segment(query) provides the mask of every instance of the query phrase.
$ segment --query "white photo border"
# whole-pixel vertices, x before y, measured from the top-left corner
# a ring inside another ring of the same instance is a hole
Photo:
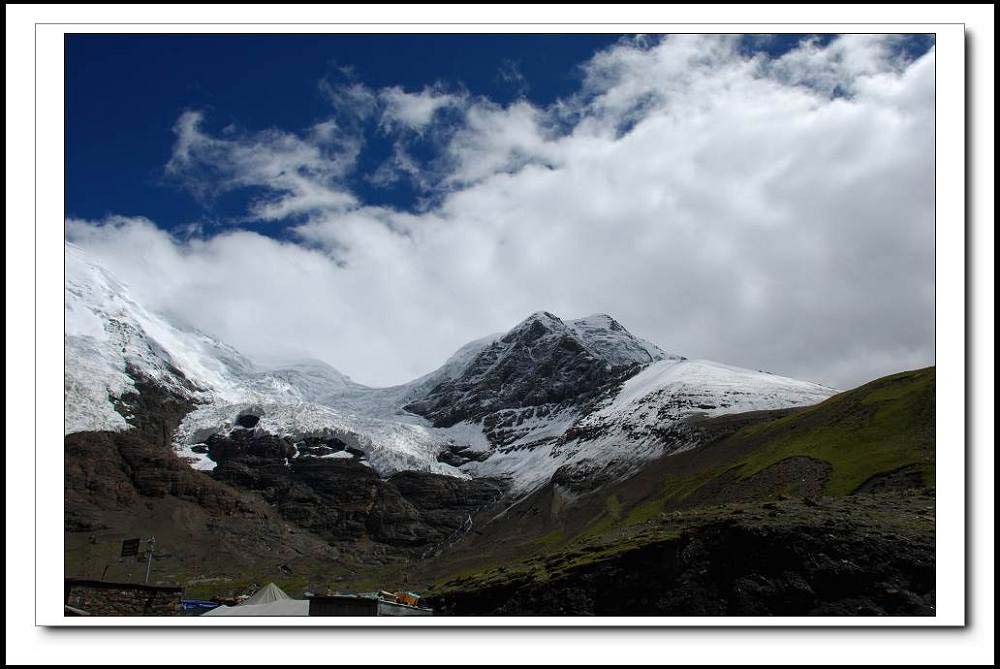
[[[963,24],[892,23],[864,24],[755,23],[731,24],[553,24],[371,24],[189,24],[38,23],[35,27],[35,240],[36,244],[35,469],[35,568],[35,625],[85,627],[220,627],[243,626],[294,627],[592,627],[958,627],[966,624],[966,488],[965,175],[965,37]],[[935,33],[936,107],[935,363],[937,367],[936,412],[936,543],[937,614],[933,617],[595,617],[452,617],[380,618],[265,618],[67,618],[63,608],[63,450],[38,446],[63,442],[61,410],[38,413],[37,407],[63,407],[63,326],[64,276],[63,265],[64,221],[64,117],[63,46],[66,33],[138,33],[155,33],[643,33]]]

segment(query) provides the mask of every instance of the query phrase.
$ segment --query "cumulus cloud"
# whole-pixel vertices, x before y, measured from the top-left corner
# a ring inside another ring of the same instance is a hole
[[[404,101],[380,127],[433,134],[439,151],[424,164],[406,152],[405,135],[398,138],[397,168],[420,176],[422,187],[439,193],[433,205],[414,212],[366,205],[342,185],[363,147],[337,134],[339,124],[298,134],[277,130],[254,135],[214,136],[200,129],[201,115],[182,116],[169,171],[180,179],[198,177],[212,188],[263,187],[271,194],[247,212],[252,219],[292,219],[291,240],[281,241],[242,230],[178,239],[143,219],[69,222],[67,236],[100,256],[154,307],[167,311],[255,356],[321,358],[362,382],[379,385],[401,382],[432,369],[464,342],[505,328],[541,308],[569,318],[604,311],[668,350],[847,387],[892,371],[933,363],[933,141],[934,51],[909,61],[890,36],[841,37],[824,45],[810,40],[779,58],[748,52],[733,37],[632,38],[599,53],[585,64],[579,92],[544,108],[523,99],[507,105],[465,95],[460,104],[435,100],[442,91],[400,95],[396,89],[369,91],[375,99]],[[460,117],[439,118],[445,105]]]

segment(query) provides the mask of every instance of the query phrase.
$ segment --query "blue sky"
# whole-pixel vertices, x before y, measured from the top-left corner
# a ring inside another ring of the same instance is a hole
[[[242,213],[248,192],[208,203],[192,199],[163,176],[174,140],[172,129],[181,113],[189,108],[206,111],[206,128],[217,131],[231,124],[251,132],[274,127],[299,130],[331,115],[331,103],[318,84],[324,80],[339,83],[354,79],[374,88],[397,85],[411,91],[440,82],[504,104],[523,96],[542,106],[575,91],[580,86],[579,64],[620,38],[614,35],[545,36],[317,35],[70,35],[66,37],[67,93],[67,215],[95,219],[111,213],[151,216],[164,227],[183,225],[208,217],[223,222]],[[360,177],[350,183],[366,202],[411,206],[416,194],[404,185],[376,188]],[[370,128],[360,171],[374,170],[392,151],[391,138]]]
[[[885,373],[933,363],[933,189],[934,49],[931,35],[628,36],[610,35],[72,35],[66,37],[66,237],[98,257],[147,304],[218,337],[257,359],[320,358],[365,384],[386,385],[427,373],[468,340],[509,328],[528,314],[543,309],[570,319],[603,311],[667,350],[846,387]]]
[[[133,35],[78,34],[66,37],[66,136],[67,216],[95,219],[112,213],[149,216],[168,230],[198,221],[229,225],[245,211],[247,200],[256,194],[252,188],[211,199],[195,199],[163,174],[175,140],[171,130],[182,112],[191,108],[205,112],[204,128],[217,132],[229,126],[250,132],[276,127],[299,131],[331,115],[331,102],[318,83],[358,81],[372,88],[398,86],[411,91],[438,84],[505,105],[522,98],[543,107],[580,89],[581,64],[624,37],[619,35]],[[408,181],[376,186],[365,178],[392,154],[393,138],[368,123],[365,129],[366,144],[350,186],[363,202],[409,209],[421,195]],[[806,37],[802,35],[746,36],[743,48],[780,56]],[[900,45],[918,55],[930,47],[928,36],[915,36]],[[283,226],[252,226],[266,234],[279,234]],[[828,43],[833,35],[813,36],[818,44]]]

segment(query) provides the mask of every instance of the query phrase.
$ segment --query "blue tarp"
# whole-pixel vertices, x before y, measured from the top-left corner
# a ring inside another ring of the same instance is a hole
[[[213,609],[218,607],[219,603],[213,601],[201,600],[181,600],[181,605],[185,610],[200,609]]]

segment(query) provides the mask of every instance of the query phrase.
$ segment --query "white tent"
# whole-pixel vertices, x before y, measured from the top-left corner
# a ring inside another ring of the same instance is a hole
[[[230,606],[221,606],[206,612],[204,616],[229,616],[252,617],[281,616],[309,616],[309,600],[283,599],[264,604]]]
[[[242,602],[240,606],[256,605],[270,603],[275,601],[291,599],[288,595],[278,587],[275,583],[272,582],[267,585],[259,589],[250,597]]]
[[[309,616],[309,600],[296,600],[292,599],[274,583],[270,583],[256,592],[252,596],[237,606],[220,606],[205,613],[206,616]]]

